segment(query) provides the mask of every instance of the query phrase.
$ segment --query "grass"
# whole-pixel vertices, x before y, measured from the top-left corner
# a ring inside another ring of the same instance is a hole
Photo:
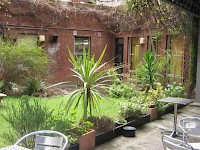
[[[98,112],[94,112],[93,116],[105,116],[113,118],[114,120],[117,119],[118,115],[119,114],[115,111],[118,110],[118,102],[120,102],[120,99],[108,98],[106,100],[102,100],[101,104],[100,102],[99,110]],[[49,109],[60,110],[58,109],[65,110],[66,103],[67,101],[67,97],[65,96],[59,96],[61,97],[44,98],[40,98],[47,106]],[[3,134],[4,133],[9,131],[9,125],[4,119],[2,116],[3,115],[0,115],[1,128],[0,129],[0,147],[7,146],[5,145],[10,145],[10,143],[6,143],[6,141],[4,141]],[[3,102],[3,107],[0,108],[0,113],[3,114],[7,113],[6,112],[6,108],[10,106],[10,104],[14,104],[17,108],[18,104],[18,100],[19,102],[20,98],[10,97],[6,97]],[[81,119],[82,115],[82,109],[79,107],[77,110],[77,114]],[[34,97],[33,97],[30,99],[34,99]]]

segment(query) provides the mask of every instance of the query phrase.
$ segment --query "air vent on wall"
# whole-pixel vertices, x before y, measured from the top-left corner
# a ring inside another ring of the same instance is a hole
[[[52,43],[56,43],[58,38],[58,35],[52,35],[50,43],[51,42]]]

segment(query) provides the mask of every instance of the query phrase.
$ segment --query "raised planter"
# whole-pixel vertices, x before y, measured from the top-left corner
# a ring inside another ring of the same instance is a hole
[[[122,135],[123,129],[123,127],[127,126],[131,126],[138,127],[143,125],[149,122],[150,120],[150,115],[148,114],[143,116],[142,116],[136,119],[126,123],[126,124],[116,127],[113,129],[106,132],[104,132],[100,134],[96,135],[95,142],[95,146],[97,146],[104,143],[109,141],[114,138],[119,136]]]
[[[134,127],[138,127],[143,125],[149,122],[150,122],[150,115],[148,114],[145,115],[140,117],[134,120],[128,122],[127,125],[133,126]]]
[[[95,137],[96,133],[95,130],[91,130],[93,129],[90,130],[86,133],[84,134],[78,139],[79,147],[80,150],[90,150],[94,149],[95,145]]]

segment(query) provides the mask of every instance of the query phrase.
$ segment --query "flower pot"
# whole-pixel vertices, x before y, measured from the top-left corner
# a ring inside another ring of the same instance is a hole
[[[79,147],[80,150],[93,150],[95,146],[95,137],[96,133],[95,130],[90,129],[87,133],[84,134],[78,139]]]
[[[157,107],[149,107],[150,121],[152,121],[158,118],[158,116]]]

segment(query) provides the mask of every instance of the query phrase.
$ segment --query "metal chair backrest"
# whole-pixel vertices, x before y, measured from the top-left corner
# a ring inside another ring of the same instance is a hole
[[[200,118],[196,117],[186,117],[180,120],[180,127],[186,132],[191,129],[193,128],[197,128],[195,127],[200,126]]]
[[[27,138],[31,136],[35,136],[35,150],[64,150],[66,147],[68,143],[68,141],[67,137],[63,134],[59,132],[55,131],[47,130],[40,130],[42,131],[38,131],[30,133],[24,136],[18,140],[15,144],[16,145],[20,144],[23,141]]]
[[[35,150],[61,150],[62,148],[63,138],[56,137],[44,136],[36,135],[35,148]]]
[[[194,134],[194,136],[196,132],[195,129],[198,128],[196,129],[200,128],[200,118],[196,117],[184,117],[186,118],[182,118],[179,123],[180,126],[183,131],[183,140],[187,142],[186,138],[188,138],[188,134],[191,133],[189,134]]]
[[[165,150],[191,150],[193,149],[189,146],[183,141],[173,138],[169,136],[163,135],[162,137],[162,141],[164,149]]]

